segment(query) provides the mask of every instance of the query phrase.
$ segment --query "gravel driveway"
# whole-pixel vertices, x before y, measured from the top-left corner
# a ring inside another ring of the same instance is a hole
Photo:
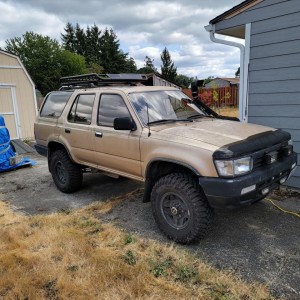
[[[216,211],[215,224],[210,235],[197,244],[183,247],[194,252],[197,256],[220,269],[235,270],[246,280],[254,280],[269,285],[273,296],[283,299],[300,299],[300,219],[294,216],[285,214],[278,210],[269,202],[265,200],[252,206],[232,211]],[[36,166],[0,174],[0,200],[8,201],[15,210],[23,211],[29,214],[51,213],[56,211],[73,209],[87,205],[95,201],[102,201],[114,196],[120,195],[142,187],[140,183],[125,178],[115,179],[98,174],[85,174],[83,188],[75,194],[63,194],[56,189],[48,171],[46,159],[36,154],[32,154],[28,156],[37,162]],[[156,227],[151,211],[151,204],[140,201],[143,193],[139,192],[132,198],[121,203],[110,213],[105,216],[105,221],[112,221],[133,233],[143,237],[157,239],[168,244],[169,242]],[[296,193],[282,201],[275,202],[299,213],[300,210],[300,197]]]

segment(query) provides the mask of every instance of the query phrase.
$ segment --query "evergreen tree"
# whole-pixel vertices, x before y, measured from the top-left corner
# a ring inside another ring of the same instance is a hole
[[[94,72],[99,71],[109,73],[133,73],[137,71],[137,68],[134,59],[130,57],[120,49],[120,44],[114,31],[106,28],[104,32],[102,32],[95,23],[92,27],[87,26],[86,31],[77,23],[74,29],[71,23],[67,23],[65,29],[65,34],[61,34],[64,48],[70,51],[85,56],[88,71]]]
[[[64,49],[65,49],[77,54],[84,55],[86,61],[87,67],[87,72],[93,72],[102,73],[104,68],[100,65],[100,49],[101,31],[95,24],[91,27],[87,26],[86,32],[78,23],[74,29],[71,23],[67,23],[64,29],[66,33],[61,35]]]
[[[170,53],[169,52],[166,47],[165,47],[161,54],[162,65],[161,68],[161,73],[163,78],[172,82],[175,82],[177,74],[177,69],[174,65],[174,63],[171,59]]]
[[[61,34],[62,43],[65,50],[71,51],[71,52],[75,53],[75,35],[74,28],[70,22],[69,21],[66,25],[65,29],[64,27],[65,33],[66,34]]]
[[[75,43],[74,47],[75,49],[75,53],[78,54],[85,56],[87,51],[86,50],[86,35],[84,29],[83,30],[77,22],[75,29]]]
[[[101,65],[106,73],[119,73],[126,72],[126,64],[127,54],[123,53],[123,52],[120,48],[119,40],[118,40],[116,35],[112,29],[106,29],[101,37],[100,52],[100,59]]]
[[[88,64],[97,63],[99,64],[100,60],[100,52],[101,34],[101,30],[94,24],[91,28],[87,27],[86,34],[86,45],[85,56]]]

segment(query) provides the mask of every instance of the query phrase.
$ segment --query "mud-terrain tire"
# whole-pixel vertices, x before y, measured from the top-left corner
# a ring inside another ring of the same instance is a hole
[[[159,179],[155,184],[151,193],[151,202],[153,215],[158,226],[168,237],[178,243],[187,244],[197,241],[205,236],[211,227],[213,220],[213,210],[209,205],[207,200],[201,188],[191,176],[183,173],[172,173]]]
[[[53,180],[55,184],[59,190],[65,193],[72,193],[76,191],[81,187],[83,178],[81,168],[70,159],[68,153],[64,150],[58,150],[53,153],[50,164],[50,169],[52,176]]]

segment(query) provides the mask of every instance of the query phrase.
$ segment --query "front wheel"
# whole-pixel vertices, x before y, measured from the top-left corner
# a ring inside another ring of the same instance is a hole
[[[74,192],[80,188],[82,184],[83,177],[82,176],[82,171],[80,167],[71,160],[68,154],[65,150],[58,150],[53,153],[51,158],[50,169],[52,176],[53,180],[55,184],[59,190],[65,193],[70,193]]]
[[[172,173],[161,178],[157,181],[152,190],[151,196],[151,200],[153,215],[158,226],[169,238],[177,242],[185,244],[197,241],[206,235],[210,228],[213,220],[213,209],[210,207],[204,194],[200,187],[194,179],[186,174],[180,173]]]

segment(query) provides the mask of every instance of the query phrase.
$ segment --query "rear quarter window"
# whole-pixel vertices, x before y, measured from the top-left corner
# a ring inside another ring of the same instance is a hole
[[[45,100],[42,108],[40,114],[41,117],[45,117],[56,118],[60,117],[65,106],[67,102],[72,94],[72,92],[60,91],[62,92],[55,92],[48,94]]]

